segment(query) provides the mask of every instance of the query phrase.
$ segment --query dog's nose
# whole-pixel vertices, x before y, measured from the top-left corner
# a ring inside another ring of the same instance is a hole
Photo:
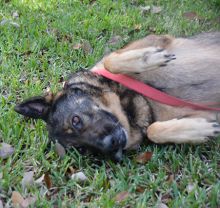
[[[120,146],[120,148],[124,148],[126,144],[126,135],[124,131],[124,130],[119,129],[121,130],[118,130],[114,131],[111,135],[105,136],[105,137],[103,141],[104,145],[104,149],[109,150],[107,151],[112,151],[118,149]]]

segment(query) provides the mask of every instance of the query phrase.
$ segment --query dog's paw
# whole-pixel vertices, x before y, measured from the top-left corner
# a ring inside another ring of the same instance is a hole
[[[220,124],[215,121],[207,121],[206,119],[202,118],[184,118],[180,119],[175,119],[167,121],[161,122],[156,122],[149,127],[148,128],[148,135],[151,140],[157,143],[201,143],[205,142],[211,138],[216,137],[220,134]]]
[[[209,121],[203,118],[186,118],[186,120],[184,119],[180,119],[179,121],[179,125],[182,125],[182,135],[180,132],[180,138],[182,137],[184,141],[184,139],[189,143],[202,143],[207,141],[211,138],[216,137],[219,135],[220,135],[220,124],[215,121]]]
[[[166,66],[168,63],[169,62],[176,59],[175,55],[173,54],[169,54],[166,50],[159,48],[152,48],[151,50],[147,49],[149,50],[143,55],[143,61],[145,62],[147,67],[155,68],[162,67]]]
[[[173,54],[165,54],[164,57],[165,60],[163,61],[165,62],[159,65],[161,67],[167,66],[167,63],[171,61],[176,59],[175,55]]]

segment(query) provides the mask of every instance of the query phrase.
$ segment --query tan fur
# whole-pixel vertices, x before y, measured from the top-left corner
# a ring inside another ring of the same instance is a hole
[[[108,100],[108,103],[105,103],[105,105],[101,107],[104,109],[106,109],[114,115],[117,116],[117,117],[120,122],[124,127],[128,133],[130,133],[130,129],[128,121],[121,107],[120,101],[118,96],[114,93],[110,92],[107,92],[102,96],[106,99],[104,100]],[[129,135],[128,135],[129,137],[131,136]]]

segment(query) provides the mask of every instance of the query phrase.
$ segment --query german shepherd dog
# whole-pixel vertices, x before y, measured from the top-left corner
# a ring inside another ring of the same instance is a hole
[[[44,96],[34,97],[24,101],[15,107],[15,111],[25,116],[45,120],[50,137],[53,141],[57,141],[65,147],[81,147],[109,156],[112,160],[120,161],[123,155],[122,150],[125,150],[137,148],[143,140],[147,138],[156,143],[200,143],[205,142],[210,138],[217,137],[220,133],[219,117],[217,111],[199,110],[194,110],[188,107],[174,107],[159,103],[130,90],[115,82],[94,73],[93,70],[97,68],[104,68],[113,73],[118,73],[127,74],[164,92],[184,100],[202,104],[209,106],[220,106],[220,32],[201,34],[187,39],[183,38],[175,38],[168,35],[156,36],[158,35],[150,35],[106,56],[89,71],[78,71],[69,78],[64,85],[63,90],[54,95],[50,93]]]

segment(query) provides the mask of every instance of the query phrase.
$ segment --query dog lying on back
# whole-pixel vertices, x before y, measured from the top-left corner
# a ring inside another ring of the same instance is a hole
[[[114,160],[119,161],[122,159],[122,150],[136,148],[141,144],[142,140],[147,138],[156,143],[201,143],[220,134],[220,128],[217,111],[209,111],[195,110],[185,107],[173,107],[153,101],[110,80],[92,72],[94,69],[103,67],[113,73],[120,73],[127,74],[156,88],[171,95],[185,100],[210,106],[220,106],[220,32],[202,34],[188,39],[176,38],[167,35],[163,36],[150,35],[106,56],[89,71],[79,71],[72,75],[66,83],[62,91],[54,95],[52,94],[31,98],[17,105],[15,109],[19,114],[37,119],[42,119],[46,122],[50,137],[53,141],[57,141],[65,147],[75,146],[85,148],[108,156]]]

